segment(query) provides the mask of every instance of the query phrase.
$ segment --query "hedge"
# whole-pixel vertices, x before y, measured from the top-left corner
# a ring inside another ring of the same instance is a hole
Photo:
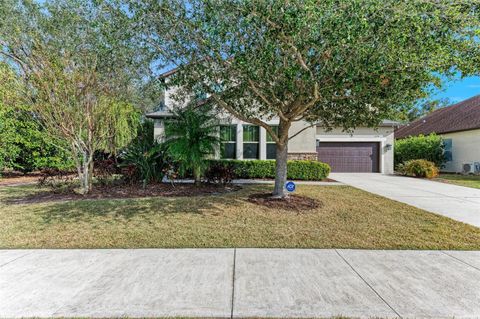
[[[250,179],[253,178],[275,178],[275,160],[210,160],[209,162],[218,165],[232,166],[234,171],[234,178]],[[287,163],[287,178],[294,180],[311,180],[316,181],[325,179],[329,174],[331,169],[329,165],[318,161],[300,160],[289,160]]]
[[[445,162],[444,145],[442,137],[434,134],[431,134],[427,136],[421,135],[398,140],[395,143],[394,150],[395,166],[398,170],[399,165],[411,160],[423,159],[434,163],[437,167],[441,168]]]

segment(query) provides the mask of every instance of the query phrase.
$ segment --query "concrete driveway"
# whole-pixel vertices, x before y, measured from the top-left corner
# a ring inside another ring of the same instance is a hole
[[[329,177],[345,184],[404,203],[438,214],[478,227],[480,227],[480,189],[476,189],[410,177],[364,173],[332,173]]]
[[[450,251],[396,251],[289,249],[147,249],[127,250],[0,250],[0,318],[39,317],[213,317],[223,318],[244,317],[306,318],[340,316],[367,318],[480,318],[480,252]]]

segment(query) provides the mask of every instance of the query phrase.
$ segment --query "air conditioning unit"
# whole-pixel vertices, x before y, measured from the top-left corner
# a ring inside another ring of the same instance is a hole
[[[475,172],[475,162],[467,162],[462,164],[462,173],[465,174],[474,174]]]

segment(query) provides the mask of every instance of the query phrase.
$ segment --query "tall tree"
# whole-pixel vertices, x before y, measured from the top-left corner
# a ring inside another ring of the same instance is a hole
[[[54,0],[40,4],[27,0],[5,0],[0,6],[0,15],[4,18],[0,25],[0,54],[17,70],[24,80],[24,94],[47,131],[51,136],[65,141],[76,164],[83,194],[91,190],[94,152],[100,150],[112,152],[127,144],[134,135],[139,119],[139,113],[133,104],[143,79],[148,72],[149,67],[140,61],[141,51],[131,40],[130,34],[125,26],[128,20],[127,15],[113,9],[116,5],[115,1],[71,0]]]
[[[157,59],[179,68],[169,83],[194,90],[200,86],[215,104],[242,120],[265,128],[277,144],[276,173],[274,196],[285,197],[287,149],[291,122],[305,120],[314,124],[319,122],[327,129],[338,127],[350,130],[360,125],[376,126],[394,110],[426,95],[423,89],[430,84],[439,84],[439,74],[451,75],[456,71],[472,74],[479,63],[479,42],[474,38],[479,35],[479,1],[369,0],[234,1],[212,0],[147,0],[129,2],[128,12],[134,16],[138,33],[157,54]],[[279,119],[278,133],[274,132],[265,121],[275,116]],[[298,132],[291,132],[290,138]]]
[[[3,168],[12,169],[21,171],[25,173],[35,170],[49,167],[61,168],[63,169],[72,167],[72,162],[68,157],[68,153],[61,147],[63,144],[56,140],[52,142],[52,138],[43,130],[35,113],[31,111],[31,107],[24,100],[20,93],[23,83],[11,67],[0,61],[0,175]]]

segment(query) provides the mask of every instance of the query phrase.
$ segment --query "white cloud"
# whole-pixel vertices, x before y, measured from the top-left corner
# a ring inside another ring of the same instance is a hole
[[[480,88],[480,84],[471,84],[466,86],[469,88]]]

